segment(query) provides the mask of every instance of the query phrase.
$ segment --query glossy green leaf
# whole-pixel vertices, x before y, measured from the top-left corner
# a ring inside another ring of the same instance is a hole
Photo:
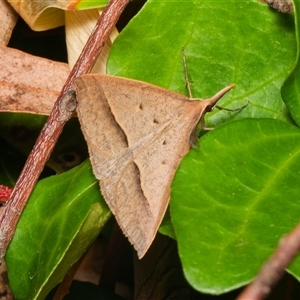
[[[111,214],[100,194],[99,184],[92,173],[89,161],[63,174],[50,177],[39,182],[33,192],[18,224],[16,232],[5,256],[9,277],[10,286],[16,299],[43,299],[54,286],[61,281],[68,269],[78,260],[98,234]]]
[[[276,248],[282,235],[287,233],[299,222],[300,208],[300,188],[299,184],[300,168],[300,129],[282,121],[267,119],[248,119],[233,122],[220,127],[205,135],[200,141],[200,148],[191,150],[183,160],[177,172],[172,185],[171,202],[171,214],[186,278],[197,289],[206,293],[219,294],[243,285],[247,283],[254,278],[262,264]],[[300,265],[298,261],[297,267],[294,271],[300,279]]]
[[[171,238],[176,239],[176,236],[173,228],[173,224],[172,223],[169,209],[167,209],[167,210],[161,224],[159,228],[159,232],[170,237]]]
[[[300,1],[294,1],[295,18],[296,28],[296,35],[297,43],[298,47],[297,56],[295,67],[288,78],[284,83],[282,87],[282,97],[290,112],[294,120],[299,127],[300,125],[300,48],[299,50],[300,44]]]
[[[178,5],[178,2],[170,0],[160,1],[149,0],[144,6],[142,10],[120,34],[114,43],[108,63],[108,74],[122,76],[141,80],[183,93],[187,94],[182,61],[181,48],[185,47],[190,78],[193,82],[192,87],[195,97],[209,97],[217,91],[231,83],[236,83],[236,88],[220,101],[219,105],[233,108],[242,106],[247,100],[251,101],[248,107],[239,113],[213,112],[209,120],[208,125],[213,127],[225,121],[232,119],[251,117],[261,118],[266,117],[289,120],[288,112],[281,98],[280,88],[285,78],[293,66],[296,54],[296,43],[295,38],[293,16],[288,14],[281,14],[269,8],[266,4],[256,0],[244,1],[193,1],[187,0]]]

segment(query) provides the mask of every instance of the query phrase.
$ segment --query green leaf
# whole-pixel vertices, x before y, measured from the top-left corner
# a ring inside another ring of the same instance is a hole
[[[159,232],[170,237],[171,238],[176,239],[176,236],[174,232],[173,225],[172,223],[169,209],[167,209],[167,210],[161,224],[159,228]]]
[[[297,46],[298,46],[297,57],[295,66],[293,70],[287,79],[284,83],[281,90],[283,99],[289,110],[294,120],[299,127],[300,125],[300,68],[300,48],[299,50],[300,44],[300,1],[293,1],[294,5],[295,17],[296,32]]]
[[[193,149],[183,160],[175,176],[172,186],[170,209],[174,228],[178,243],[180,255],[185,275],[188,280],[196,289],[206,293],[219,294],[244,285],[254,278],[263,263],[276,248],[281,237],[292,229],[299,220],[300,210],[299,196],[300,192],[299,182],[300,170],[300,129],[282,121],[267,119],[248,119],[229,123],[205,135],[200,141],[200,149]],[[297,268],[292,271],[300,278],[300,265],[298,260]]]
[[[92,173],[89,161],[63,174],[50,177],[39,182],[34,190],[22,215],[12,241],[5,256],[9,277],[10,286],[16,299],[43,299],[54,286],[61,281],[67,271],[81,256],[96,237],[110,216],[110,212],[100,194],[99,184]]]
[[[296,46],[293,17],[288,14],[281,14],[269,8],[266,4],[256,0],[244,1],[185,1],[181,5],[171,0],[159,1],[149,0],[140,12],[119,35],[114,44],[109,58],[107,73],[141,80],[154,84],[182,93],[186,92],[181,50],[184,45],[194,97],[211,97],[217,91],[231,83],[236,83],[236,88],[220,101],[220,105],[232,108],[241,107],[247,100],[251,101],[248,107],[239,113],[213,112],[209,120],[208,125],[213,127],[227,120],[249,117],[263,118],[268,117],[290,121],[287,109],[282,101],[280,91],[281,85],[293,66],[296,54]]]

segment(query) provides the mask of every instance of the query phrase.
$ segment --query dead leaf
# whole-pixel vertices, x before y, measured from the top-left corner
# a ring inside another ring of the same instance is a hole
[[[233,85],[227,87],[210,99],[199,101],[191,101],[186,96],[146,83],[113,76],[89,74],[76,79],[74,86],[77,94],[78,106],[77,112],[88,147],[94,174],[100,181],[101,192],[124,233],[137,251],[140,258],[144,255],[154,238],[168,205],[170,194],[170,186],[176,170],[182,158],[188,151],[190,147],[189,139],[199,121]]]
[[[157,234],[153,242],[146,255],[140,260],[134,255],[134,299],[197,299],[197,292],[189,285],[184,277],[182,268],[178,253],[177,245],[176,241],[162,234]]]
[[[6,46],[8,43],[11,36],[12,31],[16,23],[18,16],[17,14],[9,4],[5,1],[0,1],[0,29],[1,27],[0,34],[0,45],[2,45]]]
[[[49,115],[53,107],[53,105],[69,73],[69,69],[67,64],[56,62],[24,53],[24,52],[1,46],[0,47],[0,111],[5,112],[22,112]]]
[[[71,69],[74,65],[78,58],[90,35],[93,30],[98,19],[102,12],[96,9],[91,10],[75,11],[72,12],[66,11],[65,14],[66,44],[67,42],[68,56],[69,68]],[[109,38],[106,43],[92,70],[92,73],[106,74],[106,63],[109,52],[112,44],[114,40],[118,34],[116,27],[114,27],[111,33]]]
[[[69,10],[93,8],[97,8],[104,7],[107,3],[107,1],[100,0],[96,1],[88,1],[60,0],[46,0],[42,1],[22,0],[7,0],[12,6],[31,28],[33,30],[37,31],[41,31],[63,26],[65,21],[64,10]]]
[[[79,268],[74,277],[74,280],[76,280],[93,283],[97,285],[99,283],[99,279],[101,274],[105,258],[107,247],[107,241],[100,236],[94,242],[89,249],[84,258]]]

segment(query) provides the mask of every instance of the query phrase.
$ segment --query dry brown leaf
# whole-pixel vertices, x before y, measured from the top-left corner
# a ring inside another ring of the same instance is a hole
[[[99,280],[102,270],[105,258],[107,247],[107,242],[104,238],[98,237],[93,244],[92,244],[84,258],[84,259],[74,277],[75,280],[94,283],[94,284],[98,284]]]
[[[65,14],[66,41],[68,52],[68,60],[70,69],[73,67],[91,33],[94,28],[99,16],[103,12],[96,9],[91,10],[75,11],[72,12],[66,10]],[[112,31],[108,40],[105,45],[92,70],[92,73],[97,73],[106,74],[106,62],[112,43],[118,34],[117,29],[114,27],[113,31]]]
[[[74,85],[76,91],[78,103],[77,113],[88,146],[94,174],[100,182],[101,192],[123,231],[137,251],[140,258],[144,255],[152,242],[166,210],[170,195],[170,186],[177,168],[182,158],[188,151],[190,147],[190,137],[199,121],[233,85],[228,86],[210,99],[199,101],[191,101],[186,96],[142,82],[113,76],[89,74],[76,79]]]
[[[52,109],[54,103],[69,73],[69,69],[67,64],[57,62],[34,56],[25,53],[11,48],[0,46],[0,111],[5,112],[22,112],[49,115]]]
[[[17,14],[10,5],[9,3],[8,3],[4,0],[5,1],[0,1],[0,45],[2,45],[6,46],[8,43],[11,36],[12,31],[16,23],[18,16]]]
[[[51,0],[45,1],[18,0],[17,0],[7,0],[12,6],[31,28],[32,30],[39,31],[50,29],[64,25],[64,11],[57,8],[64,8],[67,1],[55,1]]]
[[[41,1],[23,0],[7,0],[31,28],[36,31],[41,31],[50,29],[58,27],[64,25],[64,10],[69,10],[84,9],[102,7],[106,6],[107,1],[103,0],[91,1],[86,1],[82,3],[82,1],[66,0],[45,0]]]
[[[184,277],[180,260],[178,256],[178,251],[176,241],[169,238],[169,237],[159,234],[157,234],[147,254],[140,260],[134,255],[134,299],[200,299],[196,297],[197,293],[187,282]]]

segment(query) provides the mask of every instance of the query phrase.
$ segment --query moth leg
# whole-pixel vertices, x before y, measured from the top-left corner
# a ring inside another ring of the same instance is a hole
[[[214,108],[216,108],[220,110],[224,110],[232,112],[236,111],[240,111],[244,109],[250,102],[249,99],[244,105],[238,108],[234,109],[225,108],[217,105],[214,106]]]
[[[208,131],[213,130],[215,129],[211,127],[208,127],[206,126],[204,116],[200,119],[200,121],[201,129],[204,130]]]
[[[238,108],[234,109],[225,108],[217,105],[214,106],[214,108],[216,108],[220,110],[224,110],[232,112],[239,111],[243,110],[250,102],[249,99],[244,105]],[[205,123],[204,116],[200,119],[200,124],[202,129],[208,131],[208,130],[212,130],[215,128],[207,127]]]
[[[199,122],[198,126],[196,126],[192,132],[189,138],[189,143],[191,148],[198,148],[198,141],[200,137],[200,131],[203,130],[212,130],[215,128],[208,127],[206,126],[205,121],[203,116],[202,116]]]
[[[196,148],[198,137],[199,139],[199,130],[197,133],[197,128],[195,128],[195,130],[191,133],[189,141],[190,145],[192,148]],[[233,112],[235,111],[239,111],[245,108],[249,103],[249,101],[247,101],[247,103],[240,107],[235,109],[224,108],[216,105],[212,108],[216,108],[220,110],[224,110]],[[214,128],[206,126],[205,121],[204,115],[200,118],[200,122],[199,120],[201,130],[209,131],[214,130]]]
[[[187,66],[185,53],[184,51],[184,47],[182,47],[182,56],[184,69],[185,75],[186,86],[188,90],[189,94],[189,97],[190,99],[193,98],[192,92],[191,89],[191,82],[188,76],[188,70]]]

